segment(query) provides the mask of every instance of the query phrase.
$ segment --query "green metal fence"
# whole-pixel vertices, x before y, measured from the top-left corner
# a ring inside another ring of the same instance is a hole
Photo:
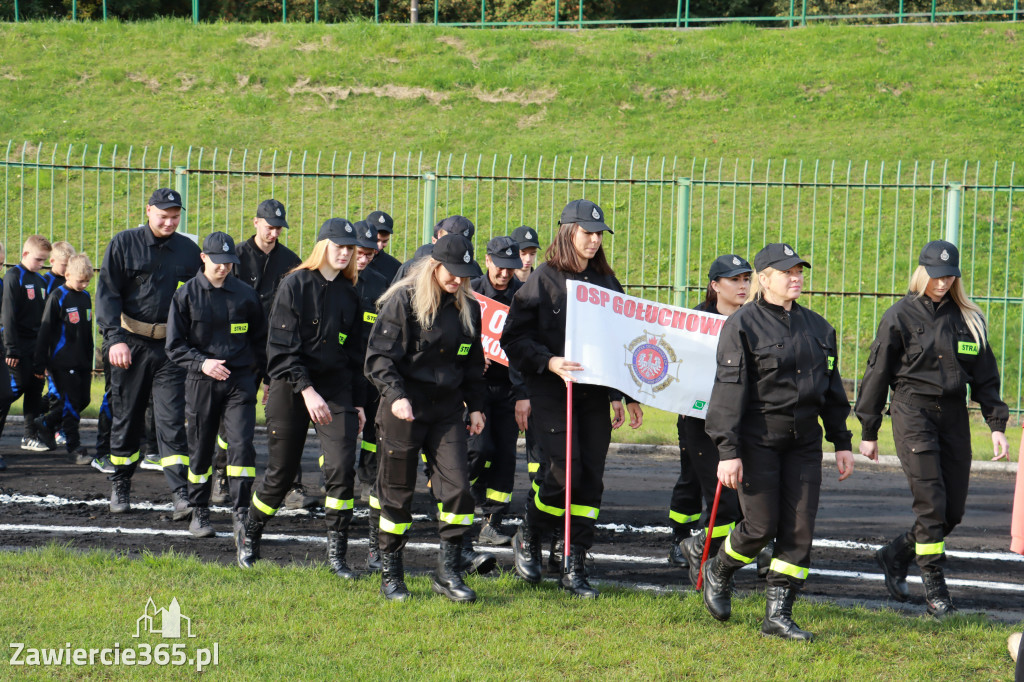
[[[9,262],[16,262],[24,237],[37,232],[54,239],[67,239],[99,265],[107,240],[119,230],[141,224],[147,197],[158,186],[176,186],[187,200],[183,230],[201,236],[219,228],[242,240],[251,234],[254,211],[260,200],[273,196],[286,204],[291,227],[282,240],[298,253],[307,254],[320,224],[333,215],[358,220],[379,207],[395,217],[397,230],[388,250],[403,259],[428,238],[434,221],[452,213],[466,215],[477,225],[476,247],[525,223],[537,230],[543,244],[550,244],[562,206],[573,198],[587,197],[602,205],[615,232],[605,244],[616,273],[631,295],[693,306],[703,298],[708,264],[721,253],[734,252],[749,258],[767,241],[786,240],[814,265],[807,276],[805,303],[825,316],[839,331],[842,374],[851,379],[862,375],[867,350],[883,310],[904,293],[922,243],[944,237],[961,244],[965,288],[988,316],[991,342],[1000,360],[1008,404],[1019,414],[1024,358],[1024,232],[1011,229],[1024,220],[1024,189],[1012,164],[799,162],[656,158],[454,156],[445,154],[294,153],[251,150],[148,148],[71,145],[39,145],[9,142],[0,165],[3,182],[0,219]]]

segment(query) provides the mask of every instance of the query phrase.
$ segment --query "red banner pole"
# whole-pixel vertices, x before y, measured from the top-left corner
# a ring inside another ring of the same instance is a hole
[[[571,527],[571,497],[572,475],[572,417],[573,401],[572,397],[573,381],[566,381],[567,406],[566,411],[566,442],[565,447],[566,455],[565,508],[564,533],[563,563],[563,573],[567,565],[570,551]]]
[[[703,575],[703,566],[707,559],[708,554],[716,517],[723,485],[719,479],[717,486],[704,544],[699,573],[695,590],[700,591],[702,587]]]
[[[1022,468],[1022,455],[1024,455],[1024,436],[1023,434],[1018,454],[1016,484],[1011,520],[1011,551],[1020,554],[1024,554],[1024,468]]]

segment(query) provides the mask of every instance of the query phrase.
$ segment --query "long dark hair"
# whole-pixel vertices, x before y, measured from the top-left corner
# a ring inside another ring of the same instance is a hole
[[[578,255],[572,241],[576,229],[581,229],[578,223],[567,223],[561,225],[552,242],[545,251],[545,259],[549,266],[564,272],[576,272]],[[602,275],[615,275],[605,255],[602,240],[602,244],[598,249],[594,256],[589,262],[594,271]]]
[[[704,306],[706,310],[715,309],[717,310],[717,304],[718,294],[712,286],[713,279],[708,284],[704,301]]]

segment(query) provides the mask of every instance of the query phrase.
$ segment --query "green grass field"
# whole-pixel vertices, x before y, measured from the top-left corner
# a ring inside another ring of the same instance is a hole
[[[798,601],[796,621],[820,636],[810,646],[765,639],[757,634],[765,603],[760,594],[735,600],[733,618],[723,626],[709,617],[695,592],[666,596],[608,587],[593,604],[569,598],[550,582],[534,588],[509,575],[468,580],[480,597],[476,605],[456,605],[431,593],[427,577],[411,578],[412,602],[388,605],[378,596],[379,579],[367,577],[353,584],[340,582],[319,565],[282,567],[266,563],[249,572],[171,553],[134,560],[97,552],[86,554],[52,546],[22,553],[0,553],[0,574],[5,576],[4,600],[0,600],[0,638],[35,648],[136,648],[185,642],[187,652],[218,644],[219,663],[204,670],[204,679],[293,679],[454,680],[551,679],[594,680],[707,678],[840,680],[1013,679],[1004,643],[1012,628],[974,615],[944,622]],[[9,668],[1,676],[75,680],[86,678],[143,680],[193,678],[195,671],[176,667],[96,667]],[[157,635],[133,636],[149,597],[161,609],[177,598],[183,615],[191,618],[193,640],[162,639]]]

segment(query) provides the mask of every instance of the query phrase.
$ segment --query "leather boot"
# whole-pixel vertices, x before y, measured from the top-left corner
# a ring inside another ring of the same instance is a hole
[[[688,565],[689,578],[692,586],[696,587],[700,574],[701,561],[703,554],[704,546],[706,539],[706,530],[701,530],[698,534],[690,536],[682,541],[681,546],[682,551]]]
[[[390,601],[404,601],[411,596],[404,582],[404,570],[402,550],[394,552],[381,552],[382,570],[382,580],[380,594]]]
[[[791,640],[810,641],[814,638],[813,634],[800,628],[792,619],[792,610],[797,591],[793,587],[769,585],[766,590],[766,611],[761,630],[761,634]]]
[[[455,602],[466,603],[475,601],[477,594],[463,582],[461,570],[462,554],[463,548],[460,539],[453,542],[442,541],[441,543],[436,572],[432,577],[432,588],[435,593],[442,595]]]
[[[922,571],[922,579],[925,586],[927,613],[940,620],[958,611],[952,602],[945,580],[943,570],[937,566]]]
[[[704,565],[702,590],[704,603],[710,614],[719,621],[727,621],[731,615],[731,604],[732,578],[738,567],[726,566],[717,555],[713,559],[709,559]]]
[[[130,497],[131,479],[120,479],[112,482],[112,490],[109,502],[109,509],[110,513],[115,514],[126,513],[130,511]]]
[[[382,563],[381,554],[379,547],[379,525],[371,525],[369,529],[368,542],[367,569],[375,573],[381,571],[383,567]]]
[[[235,541],[237,552],[237,562],[241,568],[252,568],[256,561],[260,560],[260,543],[265,523],[255,520],[247,512],[245,516],[240,522],[235,534]]]
[[[568,592],[581,598],[596,599],[599,595],[599,591],[592,587],[588,581],[585,563],[586,559],[586,549],[580,546],[570,545],[570,551],[566,571],[561,578],[561,586]]]
[[[877,550],[875,554],[876,561],[883,571],[885,578],[885,585],[891,597],[899,602],[906,602],[910,596],[909,589],[906,581],[909,565],[915,554],[915,546],[911,541],[908,533],[899,536]]]
[[[332,573],[340,578],[348,580],[355,580],[359,575],[347,565],[346,559],[348,539],[348,535],[347,531],[328,531],[327,536],[327,559],[328,565]]]
[[[489,516],[481,529],[477,543],[482,545],[499,546],[509,545],[511,542],[511,537],[502,532],[502,514],[494,513]]]
[[[757,575],[759,580],[766,580],[770,567],[771,561],[773,557],[775,545],[775,540],[771,539],[768,543],[758,554],[756,558]]]
[[[460,570],[468,574],[475,574],[484,575],[490,572],[496,565],[496,557],[492,553],[486,552],[478,552],[474,550],[471,534],[468,532],[463,535],[461,542],[461,549]]]
[[[540,540],[536,531],[528,525],[528,521],[524,521],[514,536],[512,544],[515,572],[524,580],[533,584],[539,583],[542,578],[541,553]]]
[[[668,552],[668,562],[672,565],[687,570],[688,566],[687,557],[682,545],[690,536],[674,535]]]
[[[563,573],[564,549],[564,537],[556,532],[551,539],[547,564],[547,569],[549,573],[559,576]]]

